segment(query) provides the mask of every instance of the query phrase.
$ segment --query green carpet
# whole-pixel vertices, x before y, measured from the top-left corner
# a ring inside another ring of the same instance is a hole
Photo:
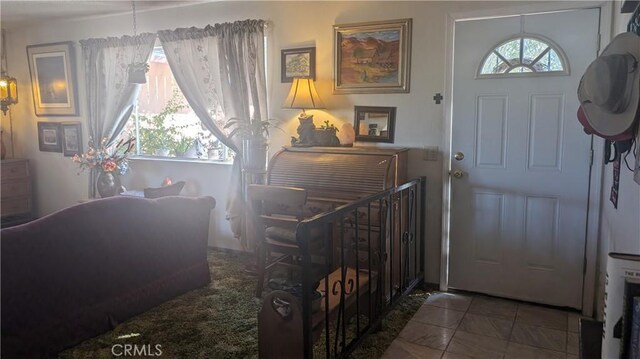
[[[112,358],[111,349],[114,344],[126,344],[151,345],[151,350],[157,344],[162,344],[162,357],[175,358],[258,358],[257,314],[260,308],[260,301],[254,297],[255,285],[255,277],[246,273],[243,267],[253,261],[253,256],[246,254],[228,253],[210,250],[208,256],[212,282],[206,287],[192,291],[162,304],[119,325],[111,331],[83,342],[77,346],[60,353],[60,358]],[[387,317],[383,323],[383,330],[369,336],[351,357],[355,358],[379,358],[429,294],[417,290],[400,304]]]

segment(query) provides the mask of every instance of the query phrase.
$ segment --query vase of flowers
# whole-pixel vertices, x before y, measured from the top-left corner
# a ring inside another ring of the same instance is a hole
[[[88,169],[95,169],[98,173],[96,184],[98,192],[102,198],[113,196],[124,191],[124,187],[121,185],[120,176],[125,174],[128,170],[128,157],[131,151],[135,146],[135,138],[130,138],[127,140],[121,140],[116,144],[111,146],[107,146],[107,138],[101,140],[100,147],[95,147],[92,140],[90,139],[87,151],[80,155],[73,156],[72,160],[79,165],[81,171]]]

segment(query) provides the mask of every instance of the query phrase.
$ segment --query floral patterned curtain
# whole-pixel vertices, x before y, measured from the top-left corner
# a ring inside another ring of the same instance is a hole
[[[240,121],[267,120],[266,80],[264,62],[264,34],[265,22],[261,20],[245,20],[232,23],[209,25],[204,28],[185,28],[161,31],[158,33],[169,64],[177,83],[191,107],[206,127],[223,143],[236,152],[227,204],[227,215],[235,235],[246,248],[246,236],[242,236],[245,205],[242,196],[242,181],[241,170],[242,148],[239,138],[229,138],[223,129],[225,122],[231,118],[236,118]]]
[[[116,38],[89,39],[80,41],[83,53],[88,109],[88,118],[89,134],[98,145],[103,138],[107,139],[107,146],[112,144],[121,132],[133,109],[134,103],[140,88],[139,84],[128,83],[128,66],[135,62],[146,62],[150,55],[156,38],[156,34],[146,33],[135,37],[127,36]],[[90,177],[89,196],[95,197],[95,187],[96,171],[92,169]]]

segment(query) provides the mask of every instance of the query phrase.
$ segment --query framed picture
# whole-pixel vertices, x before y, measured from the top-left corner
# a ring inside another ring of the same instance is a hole
[[[293,78],[300,77],[310,78],[315,81],[316,77],[315,70],[315,47],[308,47],[306,48],[286,49],[281,51],[281,83],[289,83],[293,82]]]
[[[396,107],[355,106],[355,118],[354,122],[355,136],[355,141],[394,143],[394,138]]]
[[[334,25],[334,81],[333,92],[337,94],[358,93],[409,93],[412,19],[395,20],[341,25]]]
[[[75,58],[72,41],[57,43],[26,46],[27,50],[35,112],[36,116],[78,116],[77,87],[75,75]]]
[[[52,122],[38,122],[38,133],[39,147],[40,151],[51,152],[62,152],[62,147],[61,128],[60,123]]]
[[[82,141],[81,122],[66,122],[61,124],[62,138],[63,155],[67,157],[71,157],[77,154],[82,153]]]

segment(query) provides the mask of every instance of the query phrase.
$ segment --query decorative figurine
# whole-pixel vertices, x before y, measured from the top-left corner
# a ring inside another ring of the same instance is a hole
[[[292,138],[292,146],[306,147],[315,145],[314,131],[316,127],[313,122],[313,117],[311,116],[306,118],[299,117],[300,124],[297,129],[299,137],[294,142],[294,138]]]

